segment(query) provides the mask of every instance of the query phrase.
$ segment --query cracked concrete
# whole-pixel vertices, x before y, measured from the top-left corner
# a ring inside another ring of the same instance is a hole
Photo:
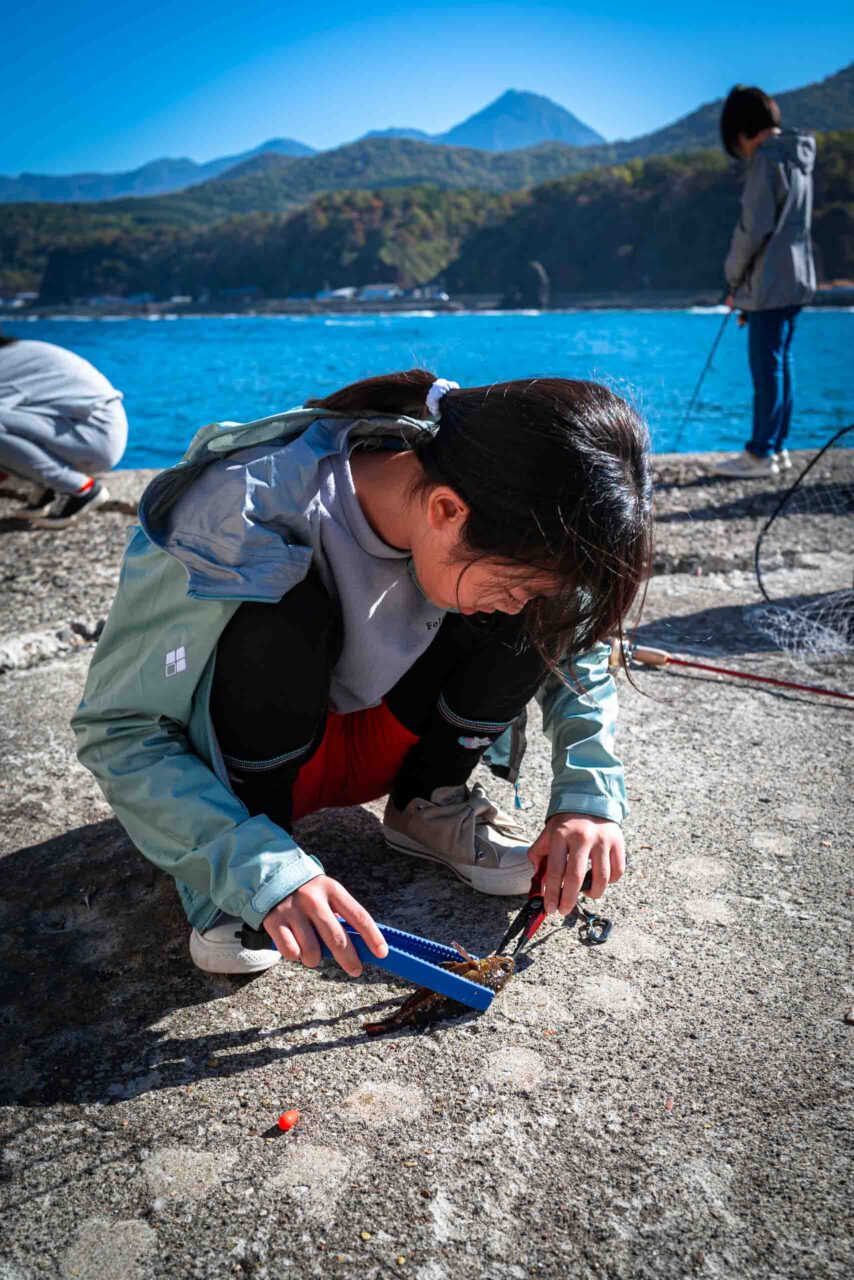
[[[615,932],[604,948],[581,948],[573,931],[548,922],[530,960],[486,1015],[370,1041],[359,1027],[404,990],[377,969],[352,982],[329,964],[315,972],[283,964],[252,982],[204,975],[188,963],[187,929],[170,882],[136,853],[73,754],[67,719],[80,694],[97,622],[108,606],[140,474],[122,473],[109,483],[126,509],[101,512],[57,542],[6,519],[15,497],[0,493],[0,532],[4,545],[0,642],[13,646],[22,635],[88,628],[0,674],[3,756],[0,909],[7,945],[0,990],[3,1041],[0,1277],[152,1280],[156,1277],[407,1276],[419,1280],[548,1277],[848,1277],[851,1273],[851,1004],[852,711],[842,702],[681,670],[637,670],[621,684],[621,742],[631,797],[628,874],[606,897]],[[775,494],[743,483],[702,481],[702,459],[659,459],[658,565],[640,634],[645,642],[790,679],[799,673],[748,621],[758,595],[749,568],[753,540]],[[379,919],[486,952],[518,903],[483,897],[384,847],[375,806],[308,817],[299,836]],[[824,519],[804,525],[803,554],[778,569],[791,593],[824,589],[822,546],[840,546],[844,525]],[[534,836],[549,784],[548,751],[534,730],[521,788],[533,805],[519,819]],[[823,684],[851,690],[851,666],[838,658],[813,673]],[[301,1109],[300,1125],[283,1135],[274,1121],[289,1106]],[[507,808],[510,789],[490,783]]]

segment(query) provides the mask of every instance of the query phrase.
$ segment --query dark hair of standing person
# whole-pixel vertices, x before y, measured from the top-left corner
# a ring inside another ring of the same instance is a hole
[[[557,594],[531,600],[523,610],[526,633],[552,667],[563,658],[577,656],[597,642],[622,637],[623,624],[648,575],[652,548],[652,483],[648,429],[640,417],[620,396],[593,382],[546,377],[449,390],[439,402],[438,430],[417,434],[412,445],[425,473],[413,493],[446,484],[466,502],[470,513],[462,531],[463,560],[471,564],[486,557],[517,568],[521,583],[533,572],[553,575],[561,585]],[[360,381],[306,405],[357,415],[364,412],[425,417],[425,399],[436,377],[427,371],[415,369]]]
[[[780,111],[776,101],[759,88],[736,85],[729,93],[722,108],[719,125],[722,144],[727,153],[734,158],[742,158],[739,148],[739,136],[743,135],[749,139],[769,128],[779,128],[781,121]]]

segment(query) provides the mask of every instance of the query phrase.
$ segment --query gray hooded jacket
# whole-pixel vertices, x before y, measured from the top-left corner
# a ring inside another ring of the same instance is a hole
[[[787,131],[770,137],[757,148],[747,167],[740,219],[735,229],[724,267],[726,280],[733,293],[736,307],[749,311],[767,310],[804,304],[811,298],[816,285],[811,236],[814,167],[816,147],[813,135],[794,131]]]

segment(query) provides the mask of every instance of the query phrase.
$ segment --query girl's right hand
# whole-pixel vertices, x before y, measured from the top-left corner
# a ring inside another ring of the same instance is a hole
[[[308,967],[316,967],[322,958],[318,936],[328,946],[339,965],[353,978],[362,974],[362,964],[350,939],[336,916],[336,912],[359,933],[373,954],[380,958],[387,956],[388,946],[372,918],[339,882],[324,875],[319,875],[306,883],[278,904],[263,920],[263,926],[284,958],[293,961],[299,960]]]

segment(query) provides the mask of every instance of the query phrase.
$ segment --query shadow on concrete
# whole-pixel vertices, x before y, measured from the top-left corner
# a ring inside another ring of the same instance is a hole
[[[102,820],[13,853],[0,860],[0,887],[8,957],[0,977],[0,1035],[4,1043],[0,1103],[40,1107],[68,1103],[117,1103],[157,1090],[239,1075],[247,1070],[322,1051],[343,1049],[364,1039],[357,1016],[389,1010],[412,989],[402,983],[397,999],[372,1000],[372,988],[396,981],[383,971],[368,967],[359,980],[350,979],[331,961],[316,971],[317,997],[329,983],[352,987],[352,1008],[331,1018],[297,1019],[272,1028],[276,1007],[293,1007],[277,985],[267,989],[265,1026],[234,1028],[209,1008],[204,1022],[220,1023],[214,1032],[176,1037],[160,1025],[174,1010],[214,1004],[254,981],[287,984],[293,968],[279,965],[268,977],[243,979],[202,973],[192,965],[187,952],[188,927],[171,880],[137,852],[117,822]],[[431,867],[392,853],[383,842],[378,820],[366,810],[329,810],[305,820],[298,831],[302,845],[323,857],[328,873],[340,879],[378,920],[443,940],[457,939],[480,954],[492,950],[517,902],[478,896]],[[334,1035],[337,1024],[348,1024],[345,1034]]]
[[[632,630],[631,639],[638,644],[661,648],[682,656],[719,657],[727,655],[781,653],[779,644],[751,620],[751,610],[771,607],[757,594],[757,600],[749,605],[721,605],[685,614],[675,614],[643,622],[641,626]],[[783,610],[796,610],[820,603],[825,597],[824,593],[790,595],[775,600],[772,607]],[[797,675],[793,674],[788,678],[797,679]]]
[[[0,518],[0,536],[8,535],[12,534],[17,535],[30,534],[38,530],[30,521],[23,518],[8,518]]]
[[[727,520],[751,517],[770,517],[790,485],[758,491],[752,489],[747,493],[736,496],[725,502],[695,507],[690,510],[676,511],[661,511],[656,513],[656,524],[676,524],[708,520]],[[838,484],[809,485],[808,496],[810,515],[846,516],[854,510],[850,484]],[[690,485],[670,486],[657,486],[657,488],[695,488],[699,482],[693,481]]]

